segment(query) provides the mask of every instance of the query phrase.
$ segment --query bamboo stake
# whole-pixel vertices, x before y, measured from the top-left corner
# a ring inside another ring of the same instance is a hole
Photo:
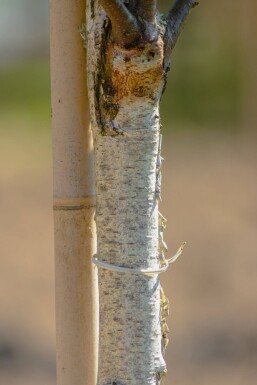
[[[50,0],[51,53],[52,117],[53,139],[54,199],[55,259],[56,293],[57,378],[57,385],[92,385],[96,384],[97,366],[97,335],[98,331],[97,284],[96,269],[92,268],[91,258],[96,249],[94,216],[95,196],[93,174],[92,138],[90,128],[87,94],[85,53],[82,40],[79,33],[79,29],[84,20],[85,4],[83,0]]]

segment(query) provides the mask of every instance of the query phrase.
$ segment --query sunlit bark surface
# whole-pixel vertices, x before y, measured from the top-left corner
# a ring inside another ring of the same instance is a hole
[[[159,106],[169,68],[170,54],[189,10],[195,5],[195,1],[177,1],[168,15],[163,16],[156,14],[156,0],[136,1],[103,0],[87,2],[87,29],[83,33],[88,50],[89,94],[94,139],[97,205],[96,217],[97,233],[97,259],[116,265],[134,268],[157,268],[163,264],[165,245],[161,236],[166,222],[158,212],[158,201],[160,197],[161,175],[161,143]],[[165,320],[167,313],[167,301],[161,289],[159,275],[136,275],[99,269],[100,325],[98,385],[149,385],[158,384],[166,369],[163,353],[167,342],[167,326]]]

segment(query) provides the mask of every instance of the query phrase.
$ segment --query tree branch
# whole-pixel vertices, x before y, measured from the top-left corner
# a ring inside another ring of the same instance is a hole
[[[137,11],[135,15],[137,16],[139,22],[142,26],[143,35],[143,39],[147,42],[152,42],[157,40],[158,36],[158,31],[156,18],[157,4],[157,0],[138,0],[137,5]]]
[[[141,18],[148,22],[156,23],[156,16],[157,4],[157,0],[138,0],[138,13]]]
[[[121,0],[100,0],[100,3],[104,9],[111,21],[112,27],[112,32],[116,43],[122,45],[129,45],[136,41],[140,37],[141,33],[139,24],[136,19]]]
[[[182,30],[187,17],[192,8],[193,8],[199,4],[197,0],[176,0],[174,5],[169,12],[167,20],[168,20],[166,35],[166,43],[168,47],[170,52],[172,51]]]

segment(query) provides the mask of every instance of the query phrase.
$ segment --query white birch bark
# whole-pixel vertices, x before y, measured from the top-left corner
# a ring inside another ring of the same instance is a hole
[[[122,26],[131,22],[134,37],[137,33],[137,26],[135,19],[119,20],[120,9],[126,16],[130,9],[125,7],[122,1],[102,1],[103,9],[98,2],[87,0],[87,28],[84,34],[88,52],[88,84],[94,140],[97,207],[96,214],[97,236],[97,256],[99,260],[118,266],[134,268],[147,268],[156,269],[162,265],[165,245],[162,236],[165,225],[163,217],[158,214],[158,200],[160,196],[161,137],[160,130],[159,104],[165,84],[169,63],[169,53],[177,38],[178,28],[172,24],[173,31],[169,30],[169,18],[158,18],[159,24],[157,28],[155,14],[149,30],[144,26],[144,36],[140,38],[137,44],[126,44],[126,30],[117,43],[117,31],[122,30]],[[165,319],[167,312],[167,301],[161,289],[159,275],[136,275],[99,269],[100,319],[98,385],[149,385],[158,384],[166,369],[163,352],[167,339],[167,330]],[[181,23],[185,18],[183,9],[179,8]],[[187,13],[194,3],[192,0],[188,5]],[[136,7],[137,2],[133,1],[131,7]],[[156,2],[147,0],[150,5]],[[108,12],[108,18],[104,10]]]

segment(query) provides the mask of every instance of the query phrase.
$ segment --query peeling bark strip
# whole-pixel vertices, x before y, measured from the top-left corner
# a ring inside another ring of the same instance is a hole
[[[160,197],[161,175],[161,144],[159,106],[169,68],[170,55],[186,17],[190,10],[197,2],[192,0],[177,0],[168,15],[160,15],[156,13],[156,0],[87,0],[87,29],[83,33],[87,45],[89,77],[88,81],[92,123],[94,138],[97,202],[96,217],[98,240],[98,259],[113,265],[134,268],[157,268],[163,264],[166,246],[163,240],[163,231],[165,227],[165,220],[158,212],[158,201]],[[98,385],[150,385],[159,384],[161,377],[166,371],[163,353],[167,344],[168,327],[165,320],[168,313],[168,302],[161,288],[158,274],[150,276],[126,274],[99,268],[100,324]]]

